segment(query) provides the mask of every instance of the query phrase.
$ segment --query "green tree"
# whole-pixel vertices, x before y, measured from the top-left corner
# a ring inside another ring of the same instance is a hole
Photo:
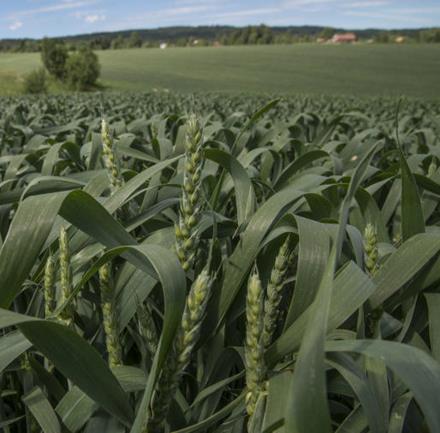
[[[95,50],[100,50],[100,49],[104,50],[109,49],[111,45],[111,41],[109,38],[103,37],[95,37],[90,40],[90,47]]]
[[[123,36],[121,35],[118,36],[112,40],[111,44],[111,48],[114,49],[120,49],[125,47],[126,46],[126,42]]]
[[[179,38],[175,41],[175,45],[178,47],[184,47],[188,45],[188,40],[185,38]]]
[[[70,87],[75,90],[87,90],[94,86],[100,74],[100,67],[97,55],[93,52],[91,48],[87,46],[81,46],[78,51],[70,55],[66,64],[67,74],[67,82]]]
[[[332,38],[335,33],[334,29],[330,27],[325,27],[318,35],[318,37],[323,39],[328,40]]]
[[[40,68],[31,72],[25,76],[23,88],[24,93],[29,94],[38,94],[47,92],[47,76],[46,72],[44,68]]]
[[[427,29],[429,30],[424,30],[419,32],[419,38],[420,42],[427,43],[440,43],[440,29]]]
[[[64,80],[66,71],[66,62],[68,58],[68,52],[66,47],[63,42],[58,41],[54,39],[44,38],[41,45],[42,50],[41,55],[42,61],[45,67],[50,74],[56,78],[60,80]]]
[[[141,47],[142,45],[142,39],[139,33],[140,32],[132,32],[128,40],[128,47],[130,48],[134,48]]]
[[[374,38],[375,42],[382,43],[388,43],[391,41],[390,34],[387,32],[379,32]]]
[[[260,25],[258,32],[259,36],[258,41],[259,44],[272,44],[274,40],[274,37],[273,32],[271,28],[265,25]]]

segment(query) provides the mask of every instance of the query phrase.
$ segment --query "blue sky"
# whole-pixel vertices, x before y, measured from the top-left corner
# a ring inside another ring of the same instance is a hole
[[[175,25],[205,25],[220,24],[241,25],[265,23],[271,25],[320,25],[351,28],[391,28],[440,26],[440,0],[239,0],[92,0],[0,0],[0,38],[58,36],[92,32],[139,28],[151,28]]]

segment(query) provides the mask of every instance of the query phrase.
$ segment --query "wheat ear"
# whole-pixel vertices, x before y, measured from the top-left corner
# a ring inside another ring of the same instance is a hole
[[[121,347],[119,341],[119,337],[114,298],[114,292],[111,280],[111,263],[107,263],[99,268],[99,274],[101,298],[101,304],[103,315],[103,321],[108,359],[110,367],[118,366],[122,364],[122,360]]]
[[[61,305],[63,305],[70,297],[72,293],[72,278],[71,259],[69,243],[67,231],[64,227],[61,226],[59,238],[59,259],[60,275],[61,297]],[[59,317],[66,325],[70,326],[73,322],[73,310],[71,305],[67,305],[62,310]]]
[[[105,165],[107,169],[109,178],[111,185],[112,192],[116,191],[123,184],[122,179],[120,171],[118,165],[118,161],[115,153],[113,139],[111,136],[109,128],[107,122],[102,118],[101,127],[102,148]]]
[[[145,305],[139,305],[137,310],[137,314],[140,334],[144,340],[146,344],[148,351],[153,355],[156,351],[158,346],[158,341],[159,341],[155,324],[153,318],[151,310]]]
[[[175,227],[177,255],[185,272],[192,267],[197,252],[198,244],[196,228],[200,218],[201,208],[201,174],[203,166],[203,136],[202,129],[195,116],[191,116],[188,121],[185,144],[185,156],[184,175],[180,205],[179,220]]]
[[[378,266],[378,249],[377,232],[374,226],[370,222],[366,226],[364,233],[364,239],[365,261],[365,265],[367,270],[370,275],[374,275],[377,270]]]
[[[261,281],[256,272],[251,275],[248,283],[246,309],[246,337],[245,350],[246,372],[246,409],[250,418],[253,416],[258,399],[265,387],[264,382],[265,375],[264,348],[262,342],[263,318],[263,291]]]
[[[290,236],[288,236],[280,248],[273,267],[267,287],[267,293],[264,305],[264,318],[262,340],[262,344],[265,349],[271,344],[277,324],[277,320],[279,316],[279,307],[282,296],[282,290],[284,286],[291,258],[290,245]]]
[[[182,318],[182,322],[175,339],[172,350],[167,358],[166,363],[158,382],[151,409],[151,418],[147,429],[148,433],[156,433],[161,431],[163,423],[168,413],[170,405],[178,388],[182,374],[190,361],[191,355],[198,340],[202,322],[205,312],[210,292],[211,283],[211,279],[207,270],[204,270],[195,280],[187,297],[186,304]]]
[[[45,316],[46,318],[52,315],[54,312],[56,304],[55,299],[55,261],[52,255],[49,256],[46,262],[44,274],[44,290],[45,312]]]

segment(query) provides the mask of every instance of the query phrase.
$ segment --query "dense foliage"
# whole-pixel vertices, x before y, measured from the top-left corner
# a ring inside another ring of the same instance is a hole
[[[67,78],[66,79],[69,86],[75,90],[87,90],[96,84],[100,74],[100,67],[98,57],[89,47],[83,46],[77,51],[70,55],[66,63]]]
[[[46,93],[48,89],[47,74],[45,68],[41,68],[30,72],[30,73],[25,76],[24,80],[23,89],[24,93],[29,94],[35,94]]]
[[[415,433],[440,431],[437,397],[440,393],[440,245],[439,216],[440,174],[439,163],[440,105],[428,102],[294,97],[269,102],[268,98],[207,95],[81,95],[0,99],[1,181],[0,198],[0,425],[6,433],[107,432],[202,432]]]
[[[50,74],[59,80],[64,80],[66,76],[66,63],[69,55],[66,47],[63,42],[52,39],[45,38],[42,42],[41,57],[44,66]]]
[[[90,90],[96,83],[100,74],[100,67],[98,57],[88,45],[82,45],[74,52],[69,54],[66,46],[63,41],[45,38],[42,43],[41,59],[48,73],[61,82],[66,83],[70,89],[79,91]],[[35,71],[29,76],[35,88],[38,78],[42,78],[42,71]],[[41,91],[35,91],[26,84],[24,88],[25,93],[41,93]]]

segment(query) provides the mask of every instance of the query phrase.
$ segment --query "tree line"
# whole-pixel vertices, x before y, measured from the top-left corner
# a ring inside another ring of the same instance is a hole
[[[149,48],[158,47],[163,43],[173,46],[245,45],[274,44],[290,44],[302,42],[314,42],[318,39],[330,39],[336,33],[344,32],[344,29],[325,28],[312,26],[296,27],[270,27],[262,24],[257,26],[249,26],[240,28],[226,27],[181,27],[172,28],[96,34],[62,38],[68,52],[75,51],[86,45],[95,50],[101,50],[145,47]],[[384,31],[380,30],[360,30],[355,32],[359,40],[372,41],[379,43],[393,43],[400,35],[407,43],[440,43],[440,28],[415,30],[408,29]],[[44,40],[22,39],[5,39],[0,41],[0,51],[13,52],[42,52]]]

